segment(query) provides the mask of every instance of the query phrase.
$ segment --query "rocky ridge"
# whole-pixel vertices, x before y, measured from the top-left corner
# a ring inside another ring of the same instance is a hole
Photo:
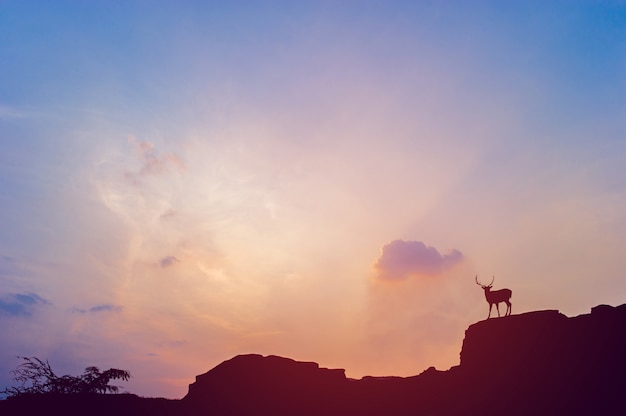
[[[555,310],[539,311],[476,322],[466,330],[458,366],[442,371],[431,368],[418,375],[410,377],[365,377],[358,380],[347,378],[344,370],[322,368],[314,362],[301,362],[286,358],[253,354],[237,356],[198,376],[182,400],[149,399],[130,395],[114,395],[17,398],[0,402],[0,414],[38,415],[47,412],[69,415],[138,415],[339,415],[553,415],[626,414],[626,304],[616,307],[601,305],[593,308],[590,314],[568,317]]]

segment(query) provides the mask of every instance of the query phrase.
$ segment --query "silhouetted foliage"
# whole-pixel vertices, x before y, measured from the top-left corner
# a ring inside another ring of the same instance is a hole
[[[25,361],[11,372],[18,386],[7,387],[0,392],[9,397],[27,394],[73,394],[96,393],[117,393],[121,387],[109,384],[111,380],[120,379],[126,381],[131,377],[129,371],[112,368],[102,372],[96,367],[92,366],[85,369],[83,374],[79,376],[57,376],[52,369],[48,361],[44,361],[36,357],[18,357]]]

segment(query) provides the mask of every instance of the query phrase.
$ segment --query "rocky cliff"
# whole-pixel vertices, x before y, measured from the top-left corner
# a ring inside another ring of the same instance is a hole
[[[588,414],[626,414],[624,395],[626,388],[626,305],[615,307],[601,305],[591,309],[591,313],[569,318],[554,310],[534,312],[478,322],[467,329],[462,348],[460,365],[457,370],[459,380],[464,383],[480,385],[483,396],[488,394],[489,399],[482,403],[474,399],[475,405],[489,408],[493,402],[497,406],[513,408],[515,414]]]
[[[368,377],[358,380],[347,379],[342,369],[332,370],[321,368],[316,363],[303,363],[280,357],[253,355],[238,356],[197,377],[183,401],[191,412],[209,408],[220,414],[257,414],[264,408],[272,414],[343,414],[347,415],[404,414],[479,414],[483,415],[500,414],[515,415],[594,414],[621,411],[626,414],[626,402],[623,398],[626,387],[626,305],[615,307],[602,305],[592,309],[591,313],[569,318],[555,310],[539,311],[482,321],[467,328],[460,356],[460,365],[447,371],[439,371],[432,368],[415,377]]]
[[[188,394],[183,400],[190,409],[210,408],[218,414],[252,414],[262,409],[269,414],[287,414],[304,409],[313,414],[318,414],[335,405],[340,393],[346,389],[347,380],[344,370],[338,369],[332,370],[319,367],[315,362],[299,362],[291,359],[275,356],[264,357],[260,355],[252,354],[238,356],[222,363],[207,373],[196,377],[196,382],[190,385]]]
[[[615,307],[601,305],[592,309],[591,313],[569,318],[553,310],[533,312],[477,322],[467,329],[460,356],[460,365],[443,372],[432,368],[412,377],[365,377],[359,380],[346,378],[344,370],[320,368],[315,362],[300,362],[276,356],[241,355],[224,362],[208,372],[197,377],[183,400],[145,399],[130,395],[112,395],[93,397],[41,397],[16,399],[0,402],[0,414],[39,415],[45,413],[72,415],[97,414],[135,415],[139,414],[162,415],[479,415],[563,415],[626,414],[626,305]]]

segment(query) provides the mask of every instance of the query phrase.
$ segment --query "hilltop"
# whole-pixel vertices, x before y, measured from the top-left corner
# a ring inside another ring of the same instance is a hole
[[[418,375],[410,377],[365,377],[359,380],[347,378],[343,369],[326,369],[313,362],[301,362],[279,356],[243,355],[237,356],[198,376],[183,400],[146,399],[131,395],[29,398],[8,400],[0,404],[0,412],[4,409],[25,414],[40,414],[55,408],[67,415],[81,414],[222,415],[451,415],[487,415],[626,414],[626,401],[622,393],[626,387],[626,304],[616,307],[602,305],[592,308],[591,313],[574,317],[567,317],[555,310],[538,311],[477,322],[467,329],[460,354],[460,364],[446,371],[439,371],[432,367]]]

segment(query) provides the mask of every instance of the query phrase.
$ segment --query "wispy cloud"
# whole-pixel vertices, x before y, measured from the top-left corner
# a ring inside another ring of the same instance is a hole
[[[75,313],[86,314],[88,313],[93,314],[111,312],[122,312],[123,307],[119,305],[106,304],[97,305],[92,307],[88,309],[74,309]]]
[[[161,268],[167,268],[176,264],[176,263],[180,262],[180,260],[174,256],[167,256],[163,258],[162,258],[159,263]]]
[[[50,302],[38,295],[33,293],[14,293],[12,294],[8,294],[0,298],[0,315],[17,316],[23,316],[27,317],[31,316],[36,308],[41,305],[49,305]]]
[[[120,312],[122,309],[122,307],[118,305],[104,304],[100,305],[99,305],[89,308],[89,312],[93,313],[108,312]]]
[[[185,165],[179,156],[173,153],[159,154],[152,142],[139,140],[133,136],[129,136],[128,142],[134,145],[136,153],[140,160],[141,166],[137,175],[141,176],[156,175],[162,174],[174,171],[185,171]]]
[[[381,251],[381,255],[374,265],[374,268],[380,278],[393,279],[402,279],[414,275],[437,275],[443,272],[447,268],[459,263],[463,258],[462,254],[459,250],[453,249],[442,255],[436,248],[428,246],[420,241],[411,241],[395,240],[383,246]]]

